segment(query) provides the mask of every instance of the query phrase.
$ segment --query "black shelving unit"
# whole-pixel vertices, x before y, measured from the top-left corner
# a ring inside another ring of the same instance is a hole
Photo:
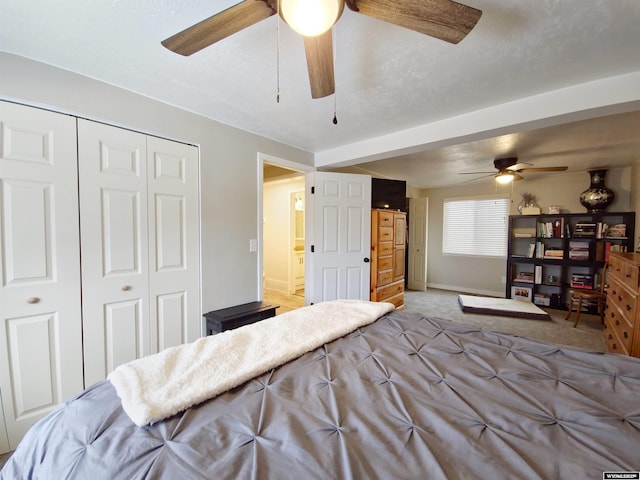
[[[509,230],[506,282],[506,298],[528,298],[540,306],[567,310],[568,290],[579,285],[583,278],[586,289],[591,284],[598,286],[602,268],[608,256],[608,251],[623,251],[634,252],[635,212],[605,212],[596,214],[582,213],[526,215],[509,216]],[[625,236],[609,236],[613,225],[625,225]],[[595,225],[593,235],[589,234],[590,225]],[[609,229],[603,232],[604,226],[609,226]],[[586,309],[591,313],[596,313],[591,309]]]

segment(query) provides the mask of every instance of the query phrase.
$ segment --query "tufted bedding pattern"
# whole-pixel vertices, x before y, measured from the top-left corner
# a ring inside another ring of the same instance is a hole
[[[123,411],[110,381],[96,384],[34,426],[0,474],[0,479],[297,479],[527,479],[602,478],[602,471],[640,471],[640,359],[562,348],[509,335],[494,333],[410,312],[393,311],[373,323],[325,345],[217,397],[151,426],[136,427]]]

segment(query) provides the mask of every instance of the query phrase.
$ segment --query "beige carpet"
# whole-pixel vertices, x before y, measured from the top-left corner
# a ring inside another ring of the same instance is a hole
[[[461,310],[458,301],[459,292],[431,289],[425,292],[409,291],[405,292],[405,310],[418,312],[428,316],[433,316],[479,327],[484,329],[513,334],[555,344],[577,347],[590,350],[603,352],[607,351],[603,333],[603,328],[597,315],[582,314],[577,328],[572,328],[574,317],[569,321],[563,319],[567,312],[543,307],[551,316],[551,320],[537,320],[484,314],[466,313]]]

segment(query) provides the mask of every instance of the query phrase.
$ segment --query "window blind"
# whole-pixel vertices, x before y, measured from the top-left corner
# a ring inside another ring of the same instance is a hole
[[[510,201],[508,197],[487,197],[485,198],[473,198],[445,199],[444,203],[443,238],[443,254],[496,257],[506,257],[507,249],[507,234],[509,207]]]

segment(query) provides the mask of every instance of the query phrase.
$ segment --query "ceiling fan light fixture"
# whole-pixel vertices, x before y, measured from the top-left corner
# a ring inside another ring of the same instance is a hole
[[[342,4],[343,0],[281,0],[281,15],[289,26],[294,30],[304,36],[317,36],[326,32],[334,25],[342,11]]]
[[[513,173],[509,172],[501,172],[497,174],[495,178],[498,183],[502,184],[506,184],[510,183],[515,179],[515,175]]]

